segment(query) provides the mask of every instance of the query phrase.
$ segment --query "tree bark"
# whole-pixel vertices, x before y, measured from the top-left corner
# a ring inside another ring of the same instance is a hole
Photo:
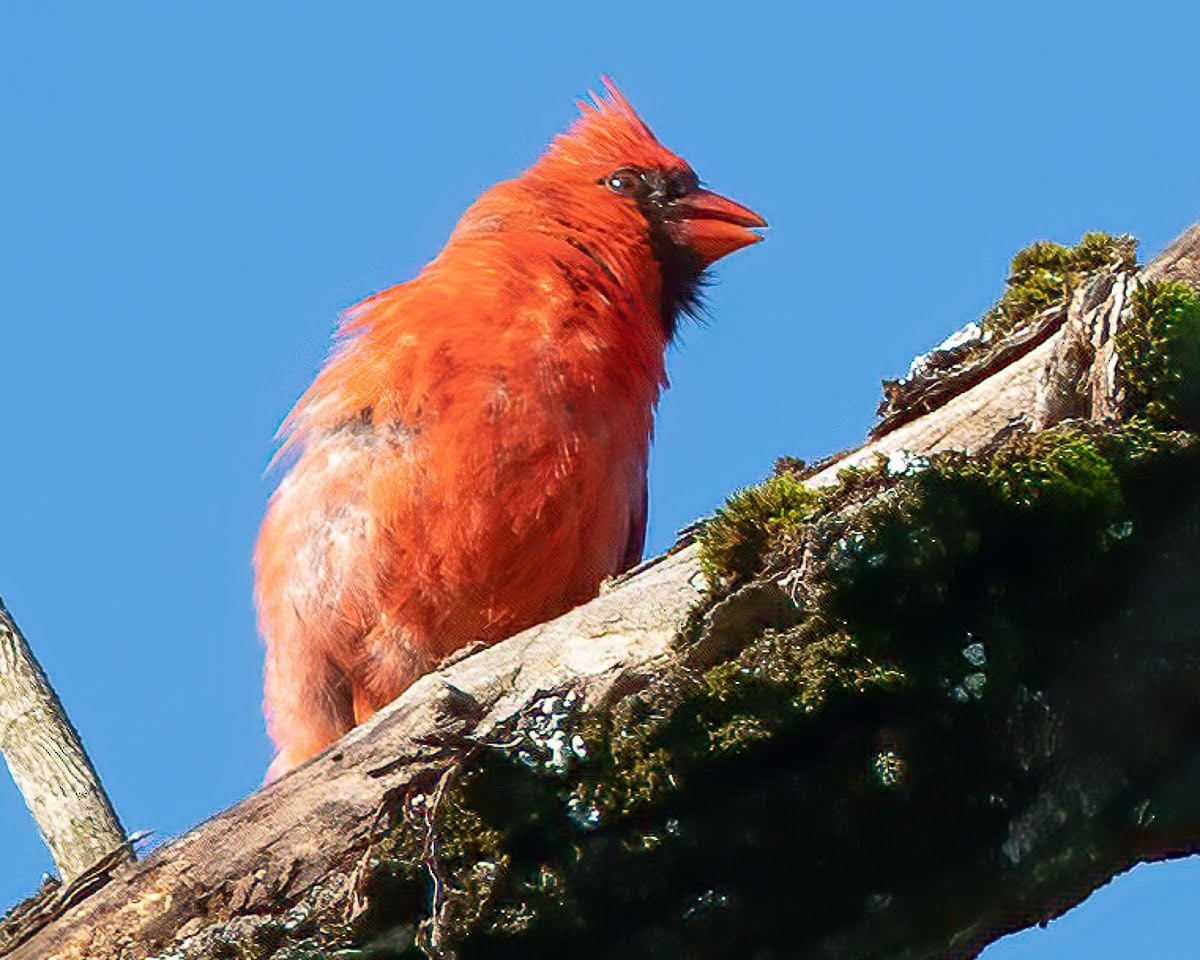
[[[420,940],[427,952],[454,955],[443,928],[450,914],[435,825],[449,777],[548,718],[607,716],[670,674],[696,676],[729,657],[747,631],[785,631],[797,623],[786,577],[753,582],[714,605],[693,543],[686,542],[612,585],[602,596],[560,618],[436,670],[315,760],[170,843],[43,928],[9,930],[12,960],[211,955],[216,943],[254,943],[262,958],[318,921],[328,932],[378,907],[373,877],[389,827],[424,809],[431,829],[416,859],[430,880],[423,934],[400,921],[343,956],[403,956]],[[994,813],[1005,829],[979,840],[982,866],[970,873],[948,853],[918,910],[900,889],[866,889],[819,931],[796,930],[790,953],[744,954],[868,957],[884,943],[891,957],[968,957],[1002,934],[1058,915],[1121,870],[1141,860],[1178,855],[1200,849],[1200,766],[1193,750],[1200,714],[1195,673],[1200,647],[1186,582],[1200,566],[1188,539],[1200,526],[1195,504],[1180,503],[1177,530],[1154,545],[1154,581],[1131,585],[1130,610],[1168,606],[1181,627],[1161,642],[1105,627],[1095,641],[1113,661],[1079,660],[1063,678],[1062,704],[1028,707],[1002,739],[1028,769],[1052,771]],[[989,447],[1020,423],[1043,431],[1068,418],[1100,421],[1112,411],[1121,387],[1110,376],[1112,336],[1127,305],[1129,275],[1108,273],[1083,286],[1027,350],[1024,345],[1006,365],[920,416],[808,473],[809,486],[832,486],[846,467]],[[1145,720],[1145,766],[1133,769],[1125,753],[1078,749],[1085,695]],[[1193,227],[1140,272],[1138,280],[1171,279],[1200,284],[1200,227]],[[885,868],[850,837],[839,847],[814,846],[816,881],[789,875],[799,906],[838,860],[862,859],[863,873]],[[810,743],[781,763],[802,780],[813,753],[862,734],[865,714],[830,721],[825,745]],[[646,955],[628,938],[612,948],[591,941],[579,956]],[[711,889],[683,911],[688,917],[721,910],[722,893]],[[964,768],[992,746],[975,741],[961,748]],[[730,845],[765,809],[729,825]],[[832,824],[846,812],[837,797],[824,797]],[[540,741],[556,757],[564,741],[552,731]],[[715,795],[733,787],[720,778],[704,788]],[[930,847],[936,848],[938,816],[930,813]],[[1142,810],[1136,825],[1120,819],[1127,808]],[[879,769],[900,761],[881,747]],[[911,903],[902,921],[889,905]],[[481,861],[479,876],[503,866]]]
[[[69,886],[116,851],[123,850],[131,857],[125,833],[75,730],[42,669],[7,609],[0,601],[0,749],[58,869],[62,883]]]

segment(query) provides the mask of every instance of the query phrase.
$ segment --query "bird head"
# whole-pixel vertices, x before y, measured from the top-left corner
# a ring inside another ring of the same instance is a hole
[[[603,78],[606,97],[593,94],[591,102],[578,101],[582,116],[565,133],[558,137],[530,172],[548,192],[548,202],[570,203],[575,218],[590,213],[610,230],[621,229],[646,237],[662,273],[663,313],[671,331],[677,311],[691,312],[697,306],[699,286],[704,272],[720,258],[764,238],[755,229],[767,226],[765,219],[745,206],[705,188],[691,165],[661,144],[608,77]]]

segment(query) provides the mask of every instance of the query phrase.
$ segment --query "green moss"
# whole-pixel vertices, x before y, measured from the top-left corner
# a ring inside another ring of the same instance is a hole
[[[1116,341],[1122,365],[1122,371],[1132,407],[1144,410],[1147,416],[1158,422],[1180,424],[1191,427],[1200,425],[1200,296],[1186,284],[1168,281],[1144,283],[1134,292],[1126,321],[1118,331]]]
[[[730,716],[723,724],[753,722],[760,729],[774,731],[787,722],[789,714],[812,715],[821,709],[831,698],[843,693],[862,693],[871,688],[885,688],[905,681],[902,673],[876,663],[864,656],[852,637],[818,620],[811,620],[800,627],[784,632],[769,631],[749,645],[738,657],[709,671],[705,678],[705,697],[714,713],[729,712]]]
[[[1000,301],[984,318],[984,329],[995,335],[1002,335],[1027,322],[1048,308],[1069,302],[1074,290],[1087,275],[1106,268],[1130,271],[1136,266],[1136,241],[1131,237],[1090,231],[1074,248],[1040,240],[1018,252],[1012,259],[1006,290]]]
[[[1045,241],[1035,241],[1034,243],[1020,250],[1013,256],[1010,266],[1010,279],[1017,284],[1024,282],[1041,273],[1052,273],[1064,278],[1072,271],[1072,257],[1070,248],[1053,242]]]
[[[993,450],[974,457],[943,455],[933,458],[929,469],[866,505],[849,524],[837,527],[813,549],[827,551],[828,564],[812,574],[821,585],[820,606],[825,616],[840,619],[864,654],[905,674],[909,684],[963,702],[1011,698],[1020,684],[1034,685],[1069,648],[1062,638],[1074,632],[1081,602],[1120,582],[1115,573],[1150,514],[1171,508],[1169,501],[1154,504],[1152,491],[1166,489],[1165,470],[1186,475],[1194,438],[1137,420],[1119,427],[1066,426],[1037,435],[1018,434]]]
[[[992,320],[992,329],[1007,329],[1025,322],[1049,306],[1064,302],[1070,297],[1074,277],[1070,250],[1058,244],[1047,242],[1037,242],[1015,254],[1012,261],[1007,289],[998,307],[998,315]]]
[[[661,801],[678,783],[677,765],[680,759],[663,746],[664,737],[654,721],[628,724],[613,717],[597,717],[589,724],[586,735],[591,760],[585,773],[573,787],[570,801],[582,824],[597,826],[616,817],[632,815]]]
[[[817,496],[788,469],[762,483],[734,493],[699,533],[701,564],[706,574],[714,581],[736,581],[749,571],[756,569],[768,548],[785,541],[800,529],[817,502]]]
[[[1131,271],[1137,268],[1136,255],[1137,241],[1131,236],[1125,235],[1116,236],[1102,232],[1087,232],[1071,252],[1072,267],[1076,272],[1086,273],[1109,267],[1125,271]]]
[[[1099,447],[1111,461],[1119,466],[1119,473],[1126,484],[1133,473],[1158,464],[1172,464],[1196,449],[1197,436],[1185,430],[1177,429],[1167,429],[1144,417],[1136,416],[1116,429],[1096,431],[1093,435]]]
[[[1020,508],[1040,507],[1056,511],[1109,514],[1119,507],[1121,500],[1120,483],[1110,458],[1103,453],[1098,437],[1075,428],[1065,428],[1029,435],[1018,435],[990,456],[974,460],[952,457],[938,459],[936,471],[942,478],[980,479],[1006,504]]]

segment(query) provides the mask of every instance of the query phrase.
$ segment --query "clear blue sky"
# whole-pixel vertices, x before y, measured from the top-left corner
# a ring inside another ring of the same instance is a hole
[[[270,484],[263,477],[277,423],[320,364],[337,312],[367,294],[411,276],[440,246],[459,213],[486,185],[519,172],[574,115],[573,99],[610,72],[668,145],[683,153],[712,185],[761,210],[773,224],[768,242],[729,259],[711,296],[713,323],[688,329],[670,361],[674,386],[662,406],[652,477],[651,548],[662,549],[681,524],[712,509],[732,488],[761,478],[779,453],[814,458],[858,441],[870,423],[882,378],[980,312],[1000,293],[1008,255],[1035,237],[1071,241],[1088,229],[1135,232],[1151,254],[1200,215],[1196,81],[1200,10],[1194,3],[935,4],[575,4],[225,3],[6,4],[0,14],[0,180],[0,286],[4,315],[0,401],[0,591],[30,638],[82,733],[128,828],[174,835],[254,789],[269,758],[259,712],[261,658],[250,603],[250,550]],[[987,960],[1194,956],[1200,870],[1193,861],[1134,872],[1062,922],[992,947]],[[34,888],[48,861],[14,787],[0,781],[0,907]]]

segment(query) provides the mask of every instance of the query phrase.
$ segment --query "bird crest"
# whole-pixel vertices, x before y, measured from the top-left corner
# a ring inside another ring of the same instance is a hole
[[[602,76],[603,94],[588,91],[590,99],[578,99],[576,103],[582,113],[566,132],[556,137],[544,158],[547,163],[565,163],[587,167],[601,165],[635,163],[647,167],[668,168],[684,166],[682,159],[661,145],[649,127],[641,118],[609,77]]]

